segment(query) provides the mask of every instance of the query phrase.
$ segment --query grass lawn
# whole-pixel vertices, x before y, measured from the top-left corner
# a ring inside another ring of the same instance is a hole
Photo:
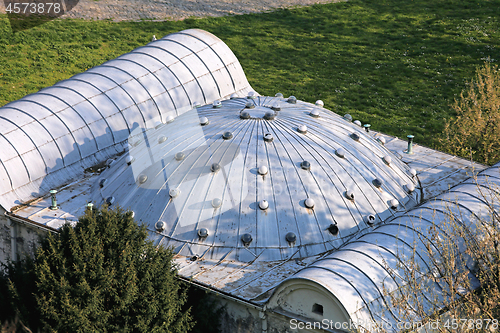
[[[262,95],[273,95],[278,92],[311,102],[322,98],[326,107],[340,114],[350,113],[364,123],[371,123],[373,129],[401,137],[413,134],[417,143],[439,148],[438,140],[445,120],[455,115],[449,106],[473,76],[476,68],[487,60],[497,64],[500,59],[500,0],[377,0],[352,0],[345,2],[283,10],[261,14],[187,20],[175,22],[125,22],[66,20],[56,20],[24,31],[13,33],[5,15],[0,18],[0,106],[118,56],[150,41],[153,34],[158,37],[187,28],[201,28],[213,33],[227,43],[239,59],[254,89]]]

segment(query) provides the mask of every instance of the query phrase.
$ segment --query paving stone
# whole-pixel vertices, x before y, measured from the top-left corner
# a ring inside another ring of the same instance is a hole
[[[180,20],[191,17],[210,17],[271,11],[280,8],[287,8],[295,6],[301,6],[342,1],[343,0],[254,0],[248,1],[226,0],[219,0],[216,2],[192,0],[175,0],[171,1],[145,0],[80,0],[78,4],[69,12],[63,15],[61,18],[96,19],[106,19],[116,21],[157,20]],[[4,3],[0,1],[0,13],[6,13]]]

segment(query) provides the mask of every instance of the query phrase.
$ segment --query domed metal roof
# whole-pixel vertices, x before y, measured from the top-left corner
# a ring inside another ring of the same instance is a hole
[[[256,260],[280,260],[288,258],[298,251],[300,257],[309,257],[338,247],[354,235],[381,222],[418,202],[418,191],[408,191],[419,185],[410,173],[408,167],[361,127],[321,107],[289,98],[252,96],[237,98],[194,109],[179,116],[170,122],[145,131],[138,130],[130,136],[127,152],[100,175],[103,180],[94,185],[93,201],[101,204],[107,201],[134,211],[136,220],[147,225],[149,231],[158,244],[173,246],[179,254],[189,256],[196,255],[201,258],[247,261]]]
[[[98,66],[10,103],[0,108],[0,200],[0,204],[8,209],[20,203],[35,199],[47,193],[53,188],[83,176],[84,170],[97,164],[122,151],[124,142],[135,128],[153,127],[156,120],[166,121],[191,109],[194,103],[210,103],[215,99],[228,99],[232,93],[244,94],[252,90],[236,57],[224,42],[208,32],[196,29],[190,29],[166,36]]]
[[[429,316],[445,300],[442,295],[443,291],[450,290],[448,278],[438,275],[439,263],[456,258],[457,275],[463,273],[463,260],[472,260],[467,251],[468,242],[453,230],[458,224],[473,238],[480,237],[483,232],[493,227],[496,223],[496,212],[500,211],[498,200],[500,196],[500,162],[452,188],[447,192],[410,210],[406,213],[376,227],[372,233],[366,234],[352,241],[341,249],[321,258],[282,282],[275,290],[268,305],[270,308],[282,306],[286,302],[280,298],[294,297],[289,294],[298,289],[300,285],[310,282],[322,287],[334,296],[349,315],[351,321],[372,332],[375,323],[387,323],[386,327],[388,332],[396,331],[397,324],[407,319],[393,302],[399,291],[403,290],[411,283],[421,286],[419,290],[419,299],[426,304],[424,310]],[[479,287],[479,282],[474,274],[469,274],[470,286],[464,287],[463,292]],[[444,253],[443,249],[451,245],[450,241],[457,245],[450,251],[458,251],[453,255]],[[417,321],[423,321],[422,312],[414,312],[410,314]],[[407,275],[409,270],[415,270],[415,280],[409,281]],[[418,304],[409,304],[413,308],[417,308]],[[407,302],[415,303],[410,297]],[[408,287],[411,292],[413,287]]]

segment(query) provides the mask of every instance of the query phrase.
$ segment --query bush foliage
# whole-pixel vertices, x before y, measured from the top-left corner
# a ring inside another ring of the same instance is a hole
[[[99,210],[89,211],[81,217],[75,227],[65,224],[60,233],[50,234],[42,240],[33,260],[27,258],[21,262],[9,264],[6,270],[7,276],[2,281],[8,292],[4,297],[11,313],[1,313],[4,317],[18,315],[19,321],[34,328],[49,332],[188,332],[193,326],[190,310],[182,311],[187,298],[186,287],[176,278],[176,269],[172,262],[173,254],[170,249],[156,248],[147,239],[147,232],[144,226],[139,227],[134,221],[130,213],[116,209],[110,210],[104,208]]]
[[[401,281],[402,288],[396,293],[386,293],[401,322],[423,324],[433,332],[497,332],[500,326],[500,189],[497,184],[488,180],[480,182],[474,177],[467,182],[473,186],[471,194],[475,194],[486,207],[468,214],[469,207],[458,202],[449,202],[443,209],[438,205],[434,214],[443,213],[444,218],[436,217],[425,236],[420,235],[415,238],[414,244],[420,243],[424,244],[424,252],[398,253],[399,264],[397,270],[389,271],[392,278]],[[410,227],[418,230],[417,226],[409,223]],[[430,258],[422,265],[422,258]],[[491,176],[498,177],[498,170]],[[413,331],[409,329],[404,332]]]
[[[453,108],[457,113],[457,118],[447,121],[444,131],[445,138],[442,142],[444,147],[452,154],[468,158],[472,157],[473,160],[492,165],[500,160],[500,71],[497,64],[493,66],[487,62],[481,67],[477,69],[475,78],[469,82],[467,87],[461,94],[459,99],[454,102]]]

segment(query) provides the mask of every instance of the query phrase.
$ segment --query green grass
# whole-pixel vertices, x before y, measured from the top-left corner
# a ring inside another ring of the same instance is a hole
[[[187,28],[201,28],[213,33],[224,41],[238,57],[254,89],[262,95],[273,95],[278,91],[311,102],[322,98],[326,107],[340,114],[350,113],[364,123],[371,123],[373,129],[401,137],[414,133],[417,143],[437,147],[444,120],[454,116],[449,106],[473,76],[476,68],[489,58],[495,64],[500,60],[500,20],[498,14],[500,0],[437,0],[433,1],[415,0],[351,0],[347,2],[290,9],[261,14],[201,19],[189,19],[177,22],[124,22],[65,20],[56,20],[25,31],[12,33],[5,15],[0,21],[0,105],[19,98],[147,43],[153,34],[160,36]]]

